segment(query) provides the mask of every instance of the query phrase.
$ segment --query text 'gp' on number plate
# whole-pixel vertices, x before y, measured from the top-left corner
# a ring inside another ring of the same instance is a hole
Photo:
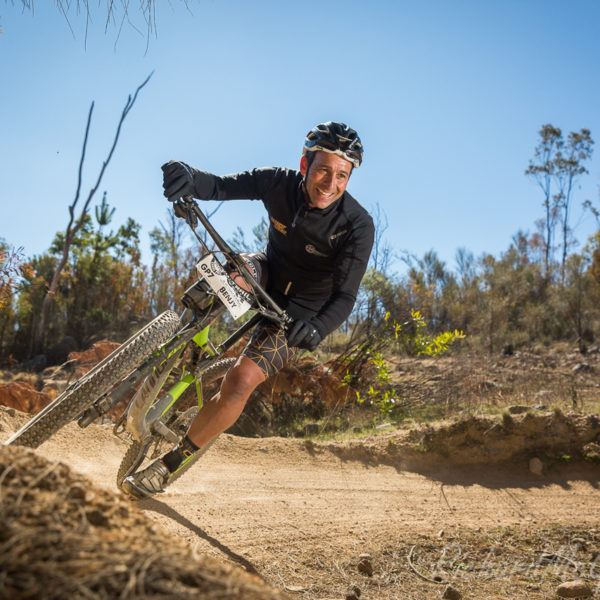
[[[238,319],[249,310],[251,306],[243,296],[239,292],[236,285],[232,280],[214,255],[210,254],[199,261],[196,267],[200,276],[204,278],[216,294],[219,297],[234,319]]]

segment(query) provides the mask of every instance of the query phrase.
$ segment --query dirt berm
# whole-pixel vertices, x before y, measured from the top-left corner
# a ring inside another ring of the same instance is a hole
[[[594,415],[564,414],[559,411],[537,414],[529,413],[513,416],[506,414],[501,418],[467,417],[457,421],[437,424],[341,444],[320,444],[321,449],[325,448],[345,460],[360,460],[375,464],[385,464],[418,471],[431,467],[448,466],[488,465],[508,463],[537,456],[549,462],[582,459],[597,462],[600,457],[600,419]]]

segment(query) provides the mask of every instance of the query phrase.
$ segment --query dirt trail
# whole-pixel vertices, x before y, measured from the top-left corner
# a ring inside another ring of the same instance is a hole
[[[370,465],[357,460],[342,460],[324,446],[280,438],[246,439],[223,435],[197,466],[161,496],[138,503],[145,513],[175,535],[187,541],[196,551],[237,563],[276,586],[306,598],[343,598],[348,585],[359,585],[365,598],[413,597],[400,593],[401,579],[395,582],[397,592],[377,578],[377,560],[373,565],[375,573],[371,578],[355,570],[362,552],[375,557],[394,548],[402,549],[427,537],[435,538],[441,529],[447,538],[462,531],[490,530],[502,526],[534,527],[553,523],[596,527],[600,517],[598,497],[599,470],[580,466],[554,468],[548,476],[537,477],[528,472],[526,464],[515,464],[511,467],[477,467],[404,470],[400,465]],[[92,426],[84,432],[71,424],[36,451],[46,458],[63,461],[104,488],[115,491],[114,477],[126,446],[112,436],[110,426]],[[0,422],[0,441],[5,440],[20,423]],[[405,556],[398,554],[397,561],[405,569]]]

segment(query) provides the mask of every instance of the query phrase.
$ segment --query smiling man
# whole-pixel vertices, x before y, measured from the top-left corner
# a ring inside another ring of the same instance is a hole
[[[246,348],[223,380],[220,390],[202,409],[179,446],[141,471],[127,478],[122,488],[138,499],[162,491],[170,473],[174,473],[188,457],[234,423],[240,415],[252,391],[267,378],[275,374],[288,363],[298,348],[314,351],[325,336],[345,322],[353,308],[360,283],[366,269],[374,238],[374,227],[370,215],[346,190],[352,171],[360,166],[363,156],[362,142],[356,132],[343,123],[328,122],[316,126],[306,135],[299,171],[273,167],[258,169],[221,177],[192,168],[182,162],[171,161],[163,165],[164,194],[172,202],[188,194],[200,200],[258,199],[263,202],[270,220],[268,242],[265,252],[248,256],[252,270],[274,299],[294,320],[287,333],[266,319],[258,324]]]
[[[304,183],[308,205],[312,208],[324,209],[341,197],[345,190],[353,167],[351,163],[340,156],[322,151],[317,151],[312,159],[309,171],[308,166],[308,159],[306,155],[302,157],[300,165],[301,173],[305,176]]]

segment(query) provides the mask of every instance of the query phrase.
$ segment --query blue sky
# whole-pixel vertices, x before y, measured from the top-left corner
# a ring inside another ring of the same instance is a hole
[[[423,1],[307,0],[303,2],[224,0],[190,1],[191,14],[179,1],[157,2],[156,29],[147,49],[145,35],[126,25],[118,38],[114,26],[105,31],[103,9],[95,9],[86,40],[84,15],[70,14],[74,36],[53,2],[35,2],[35,13],[22,10],[20,1],[0,2],[0,174],[0,236],[30,255],[42,253],[67,221],[67,205],[72,201],[87,114],[92,99],[95,103],[82,190],[89,190],[106,155],[127,96],[154,70],[124,125],[120,141],[97,195],[98,204],[105,189],[115,210],[114,227],[130,216],[141,223],[144,258],[149,263],[148,232],[165,218],[167,204],[162,194],[160,165],[170,159],[181,159],[196,167],[221,174],[272,164],[297,168],[304,136],[316,122],[342,120],[359,131],[366,149],[364,165],[353,174],[348,190],[370,210],[378,204],[389,220],[385,237],[398,253],[405,251],[420,256],[433,247],[451,269],[457,247],[499,256],[519,229],[531,232],[543,212],[541,191],[523,175],[545,122],[562,128],[564,133],[586,127],[600,140],[600,3],[594,0],[441,0]],[[227,238],[238,224],[249,231],[264,214],[259,202],[235,202],[220,209],[213,222]],[[600,154],[598,147],[573,201],[577,207],[587,198],[599,206]],[[572,222],[580,242],[595,230],[595,220],[577,210]]]

